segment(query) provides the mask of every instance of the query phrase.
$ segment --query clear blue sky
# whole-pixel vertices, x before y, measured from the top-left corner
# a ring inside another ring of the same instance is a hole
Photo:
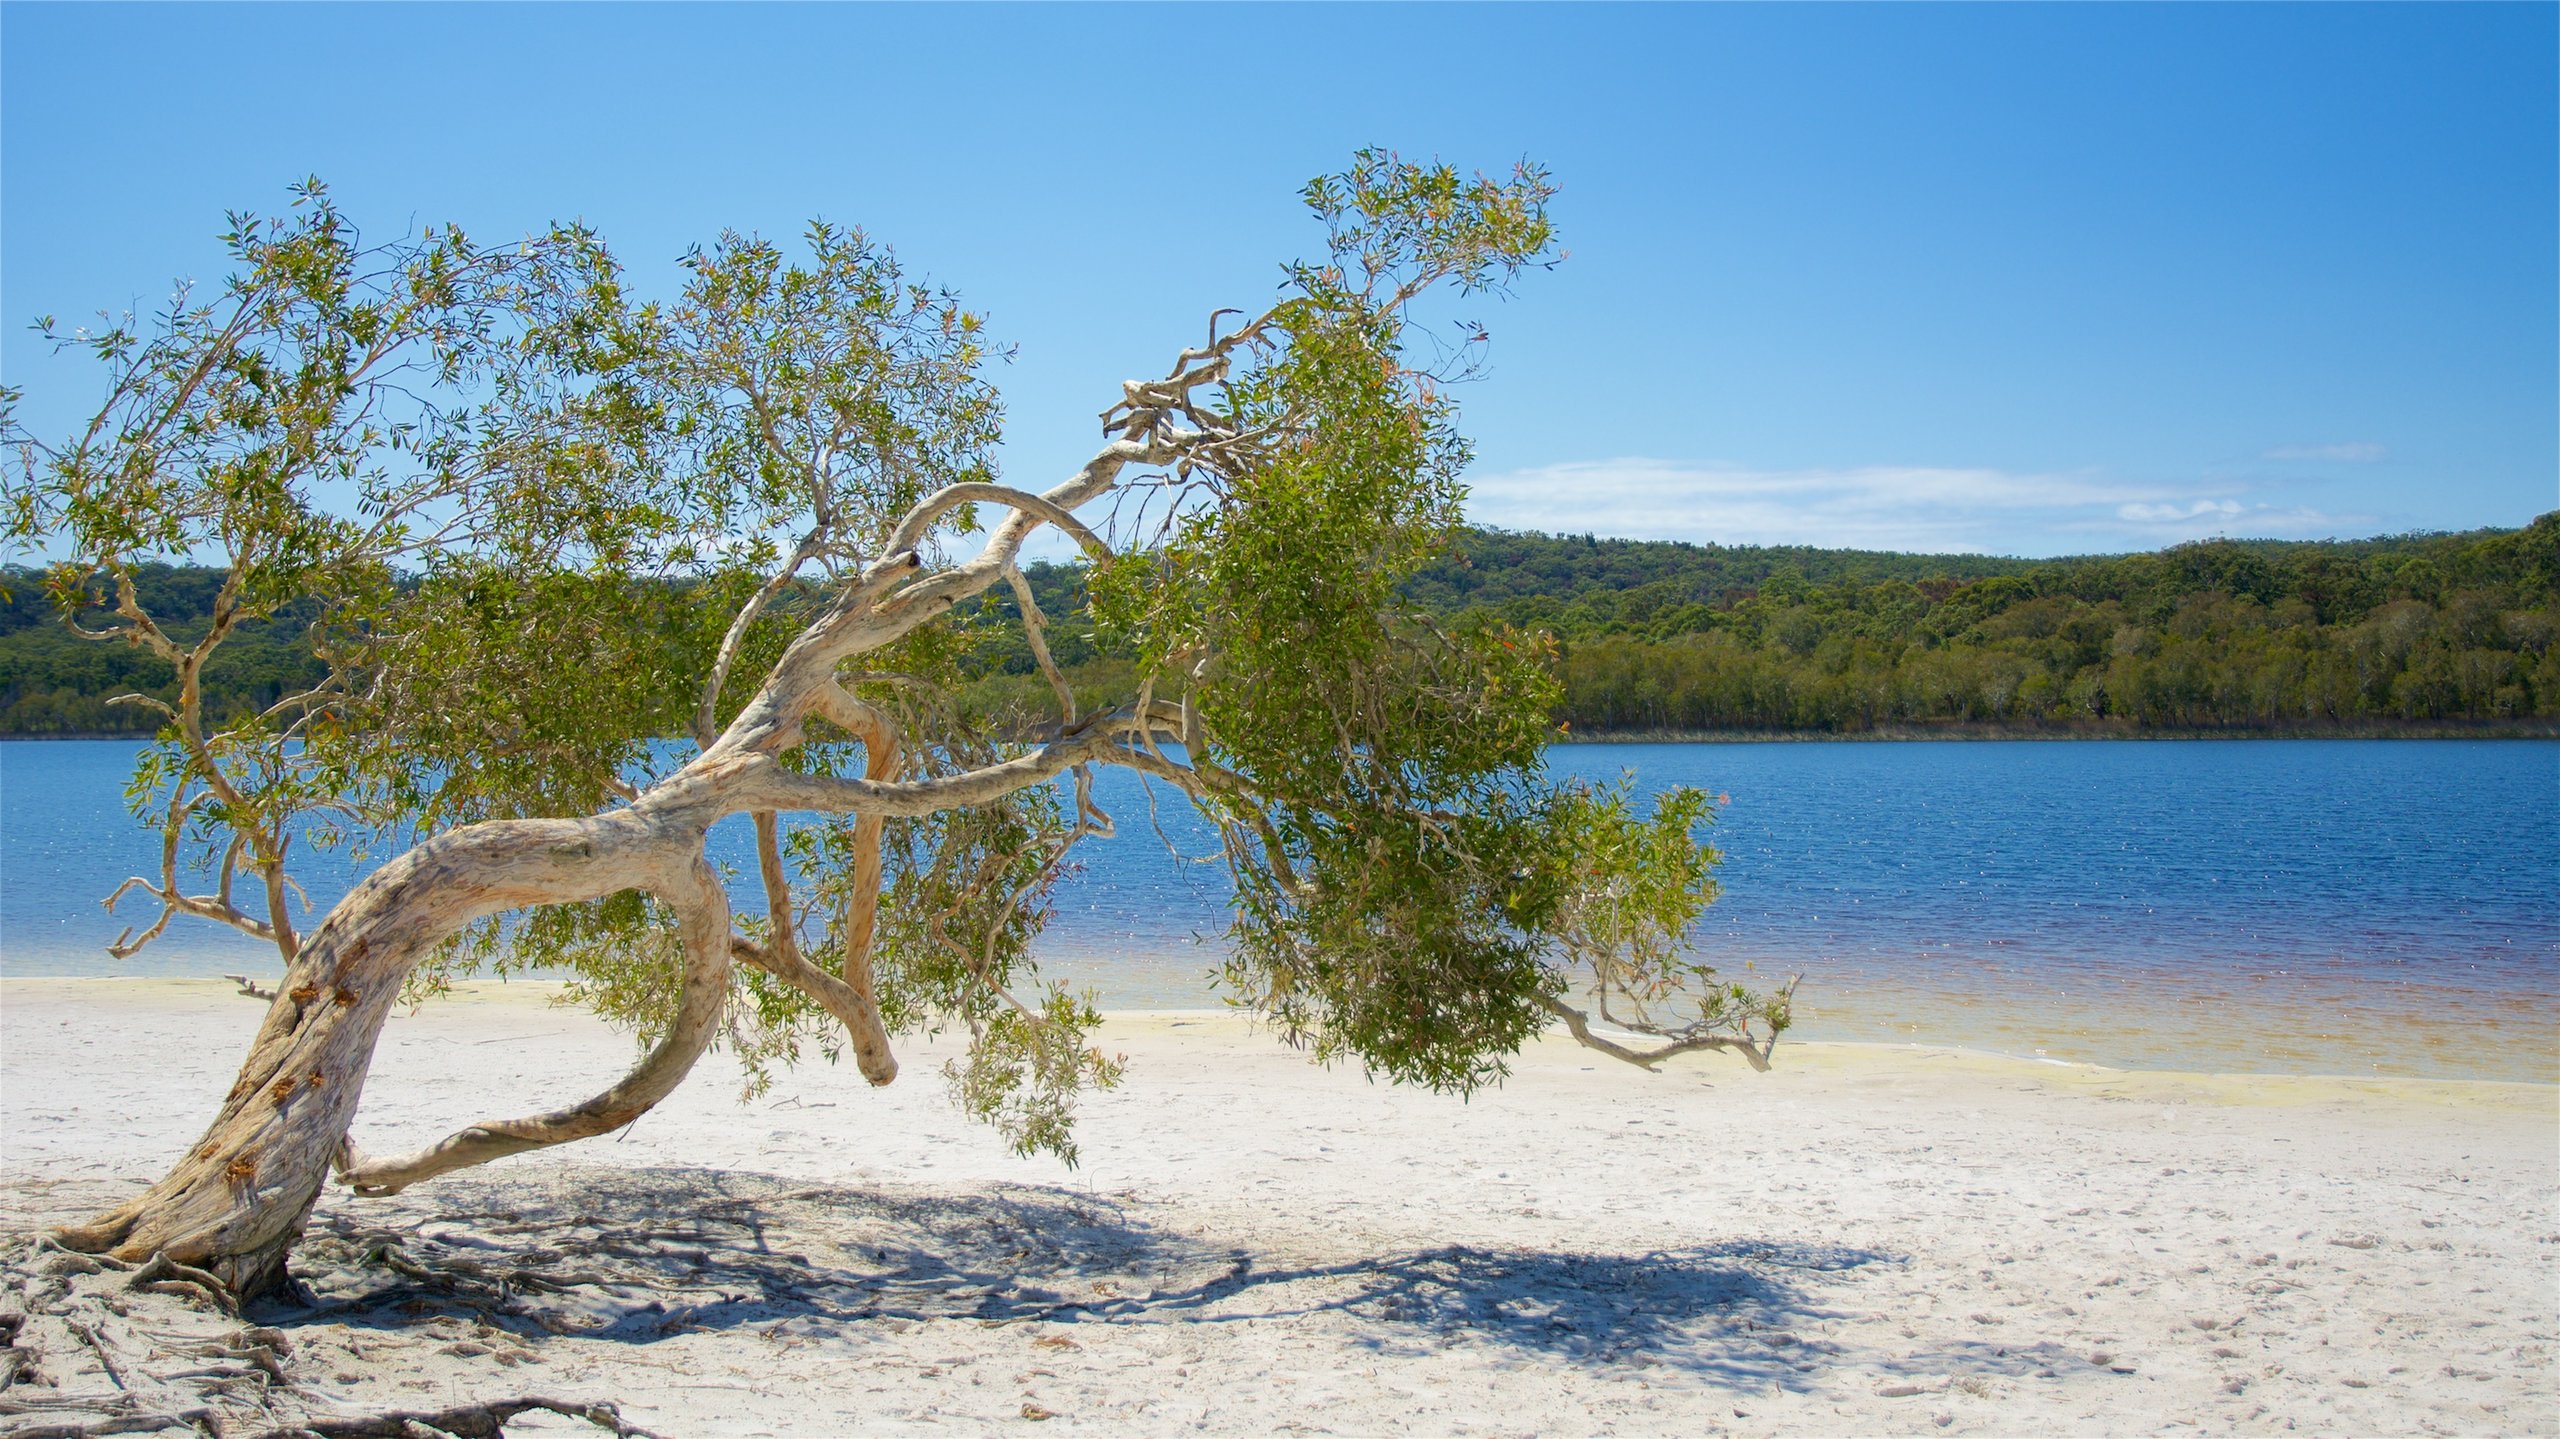
[[[1120,377],[1159,371],[1214,307],[1265,299],[1280,261],[1313,245],[1293,192],[1365,143],[1492,169],[1529,155],[1554,169],[1568,263],[1491,308],[1493,373],[1466,395],[1485,522],[1626,536],[2054,553],[2143,548],[2206,534],[2320,536],[2516,524],[2560,504],[2560,10],[2552,6],[1135,7],[91,6],[0,6],[0,359],[40,427],[67,428],[96,389],[93,375],[44,355],[22,322],[159,301],[174,276],[218,277],[221,212],[280,206],[289,179],[316,171],[370,229],[449,220],[490,241],[574,216],[598,226],[649,287],[672,289],[681,248],[730,227],[791,235],[813,214],[864,225],[981,308],[1021,352],[1007,371],[1010,475],[1041,483],[1079,460]]]

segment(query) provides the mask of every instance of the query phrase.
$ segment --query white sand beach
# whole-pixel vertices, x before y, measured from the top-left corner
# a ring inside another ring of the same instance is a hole
[[[319,1308],[252,1315],[289,1335],[294,1375],[315,1413],[426,1409],[529,1393],[616,1401],[626,1419],[666,1436],[984,1433],[1700,1434],[2560,1433],[2560,1092],[2549,1085],[2118,1072],[1917,1046],[1790,1044],[1767,1075],[1709,1054],[1648,1075],[1552,1039],[1524,1054],[1508,1083],[1465,1102],[1320,1069],[1226,1014],[1114,1015],[1104,1042],[1129,1058],[1124,1086],[1087,1104],[1081,1167],[1015,1158],[947,1104],[937,1069],[949,1046],[911,1046],[899,1084],[873,1092],[849,1068],[811,1063],[746,1105],[724,1058],[623,1135],[506,1161],[380,1200],[325,1197],[302,1256]],[[0,1229],[15,1237],[107,1205],[153,1179],[207,1119],[263,1009],[218,981],[10,980],[0,984]],[[627,1064],[631,1043],[530,985],[481,985],[391,1024],[356,1133],[377,1152],[591,1093]],[[123,1323],[236,1328],[155,1295]],[[60,1392],[98,1389],[104,1377],[49,1362]],[[597,1432],[571,1419],[524,1420],[514,1432]]]

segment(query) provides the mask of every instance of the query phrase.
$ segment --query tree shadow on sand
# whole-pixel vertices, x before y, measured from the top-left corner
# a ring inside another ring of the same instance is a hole
[[[1478,1343],[1555,1361],[1623,1364],[1731,1387],[1797,1386],[1843,1359],[1842,1345],[1808,1329],[1873,1313],[1855,1294],[1863,1274],[1909,1261],[1857,1247],[1729,1240],[1630,1254],[1458,1247],[1337,1258],[1263,1253],[1163,1228],[1111,1201],[1065,1190],[1006,1186],[966,1195],[801,1184],[716,1170],[559,1169],[541,1175],[446,1182],[392,1201],[344,1201],[321,1211],[296,1258],[303,1295],[260,1313],[270,1325],[334,1322],[437,1339],[436,1326],[533,1340],[548,1334],[645,1346],[692,1330],[742,1328],[853,1341],[931,1321],[1230,1325],[1331,1312],[1351,1318],[1349,1342],[1384,1356]],[[2041,1355],[1902,1355],[1887,1368],[2023,1372],[2044,1363]]]

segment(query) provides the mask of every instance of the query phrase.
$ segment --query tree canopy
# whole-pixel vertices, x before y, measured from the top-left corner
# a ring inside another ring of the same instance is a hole
[[[9,427],[8,536],[69,551],[47,582],[77,637],[158,656],[176,675],[132,790],[166,857],[124,900],[152,908],[125,952],[181,917],[228,924],[276,943],[287,977],[220,1118],[158,1187],[65,1240],[203,1266],[244,1291],[268,1286],[328,1171],[361,1194],[617,1127],[662,1098],[715,1042],[759,1066],[845,1048],[875,1084],[894,1078],[896,1036],[958,1025],[971,1041],[948,1075],[963,1104],[1025,1148],[1071,1156],[1074,1095],[1116,1077],[1088,1001],[1037,974],[1046,893],[1076,845],[1116,828],[1092,798],[1092,767],[1119,764],[1172,787],[1215,822],[1237,890],[1228,993],[1323,1058],[1458,1092],[1500,1077],[1506,1057],[1548,1020],[1634,1063],[1717,1047],[1765,1064],[1786,1000],[1721,984],[1679,941],[1714,890],[1702,798],[1556,780],[1540,767],[1556,690],[1548,641],[1488,617],[1438,622],[1404,588],[1456,533],[1466,452],[1450,390],[1484,333],[1426,308],[1493,296],[1556,258],[1541,170],[1485,178],[1372,151],[1304,191],[1325,243],[1261,313],[1220,312],[1160,377],[1125,381],[1100,409],[1099,448],[1039,490],[1001,479],[990,456],[1001,416],[984,321],[864,232],[814,224],[798,249],[732,233],[688,255],[680,294],[647,298],[593,232],[569,226],[502,248],[441,228],[370,245],[312,182],[283,217],[231,223],[236,272],[220,294],[74,336],[108,376],[96,420],[61,442]],[[470,967],[569,971],[583,999],[652,1045],[612,1090],[542,1116],[477,1122],[415,1155],[368,1156],[347,1130],[389,1004]],[[1057,667],[1019,549],[1043,525],[1073,538],[1091,565],[1075,616],[1130,664],[1135,692],[1098,708]],[[202,685],[215,655],[249,625],[300,624],[319,674],[253,712],[208,713]],[[293,907],[292,856],[309,843],[355,844],[395,855],[314,926]],[[702,849],[711,822],[754,816],[762,913],[736,916]],[[201,627],[164,626],[142,595],[152,565],[220,567]],[[1042,689],[994,707],[963,701],[984,649],[1028,652]],[[210,893],[182,885],[182,854],[210,861]]]

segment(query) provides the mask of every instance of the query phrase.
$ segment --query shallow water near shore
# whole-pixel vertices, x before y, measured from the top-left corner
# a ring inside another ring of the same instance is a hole
[[[1746,977],[1800,975],[1800,1037],[1957,1043],[2027,1057],[2119,1067],[2535,1080],[2560,1077],[2560,744],[2527,741],[2090,742],[2086,743],[1576,744],[1551,753],[1558,771],[1602,778],[1627,772],[1642,790],[1689,783],[1729,797],[1713,830],[1725,893],[1703,920],[1697,942],[1713,964]],[[272,949],[184,920],[130,962],[103,953],[123,923],[96,902],[157,855],[121,802],[135,744],[0,742],[0,974],[26,975],[275,973]],[[1106,1009],[1163,1009],[1213,1004],[1225,895],[1223,869],[1168,854],[1210,855],[1209,833],[1160,785],[1152,808],[1136,779],[1110,771],[1100,785],[1121,837],[1084,845],[1040,948],[1047,968],[1094,988]],[[359,874],[335,855],[314,855],[303,877],[321,907]],[[743,819],[715,832],[716,857],[751,869]]]

